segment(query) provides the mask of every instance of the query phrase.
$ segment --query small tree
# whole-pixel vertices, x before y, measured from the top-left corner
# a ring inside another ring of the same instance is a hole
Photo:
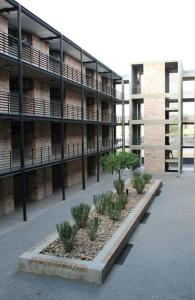
[[[121,182],[121,174],[122,170],[126,168],[134,170],[135,169],[139,166],[139,159],[137,155],[136,154],[124,151],[120,151],[120,152],[113,154],[109,153],[111,154],[104,156],[101,160],[102,166],[104,171],[111,173],[114,172],[118,173],[119,179]]]

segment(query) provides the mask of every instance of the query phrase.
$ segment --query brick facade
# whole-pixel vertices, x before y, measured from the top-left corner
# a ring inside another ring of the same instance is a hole
[[[9,176],[11,177],[8,177],[0,179],[0,216],[3,216],[12,213],[14,210],[14,204],[13,187],[13,177]]]

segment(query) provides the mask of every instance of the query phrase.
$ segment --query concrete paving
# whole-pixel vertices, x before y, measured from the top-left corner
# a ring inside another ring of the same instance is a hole
[[[149,210],[151,214],[145,224],[140,224],[130,241],[134,245],[126,259],[122,265],[115,265],[104,284],[98,285],[67,280],[61,278],[22,273],[18,273],[18,257],[54,230],[56,223],[70,217],[70,207],[82,201],[91,202],[93,193],[111,189],[114,176],[108,174],[102,182],[91,184],[88,189],[71,196],[64,202],[59,202],[31,218],[28,223],[22,224],[1,234],[0,239],[0,300],[7,300],[16,299],[20,300],[49,299],[87,300],[96,299],[118,299],[147,300],[151,299],[160,300],[195,300],[195,175],[191,173],[185,173],[179,178],[173,175],[163,176],[164,184],[160,196],[156,197]]]

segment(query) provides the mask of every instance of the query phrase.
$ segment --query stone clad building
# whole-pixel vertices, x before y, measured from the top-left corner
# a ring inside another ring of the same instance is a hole
[[[195,75],[195,71],[184,71],[180,61],[158,61],[152,62],[134,63],[130,65],[129,90],[129,100],[125,102],[129,107],[129,120],[128,124],[129,132],[129,142],[128,146],[131,150],[139,155],[141,163],[146,171],[157,173],[172,172],[180,173],[185,170],[194,170],[194,148],[195,144],[194,133],[195,132],[194,123]]]
[[[100,157],[109,151],[115,151],[121,147],[121,141],[116,138],[116,104],[121,103],[121,95],[116,86],[121,84],[122,78],[91,55],[13,0],[1,0],[0,5],[0,216],[9,214],[22,205],[24,220],[26,220],[26,206],[29,201],[37,201],[61,189],[63,198],[65,198],[65,189],[80,182],[84,190],[86,180],[89,176],[96,175],[98,181],[101,170],[100,163]]]

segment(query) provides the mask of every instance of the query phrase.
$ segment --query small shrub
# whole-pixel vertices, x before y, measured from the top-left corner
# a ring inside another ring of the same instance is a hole
[[[133,174],[134,177],[140,177],[142,175],[140,171],[134,171]]]
[[[91,241],[94,241],[96,237],[96,235],[100,222],[100,220],[96,217],[92,219],[88,222],[87,228],[87,232],[89,237]]]
[[[93,202],[95,206],[95,208],[97,212],[97,213],[102,214],[104,214],[105,210],[104,203],[104,199],[103,194],[97,194],[99,195],[94,195],[93,198]]]
[[[116,191],[118,195],[122,194],[124,190],[124,184],[125,186],[124,181],[125,180],[118,179],[114,181],[113,184]]]
[[[94,195],[93,198],[93,202],[95,206],[96,211],[100,214],[103,215],[105,214],[107,206],[109,205],[110,201],[112,201],[113,196],[113,192],[108,191],[108,192],[97,195]]]
[[[75,242],[76,238],[76,234],[78,230],[78,227],[75,225],[71,226],[69,222],[66,222],[56,225],[60,239],[63,245],[64,249],[65,252],[69,252],[73,249]]]
[[[90,210],[90,206],[86,204],[82,203],[81,204],[72,208],[71,211],[72,217],[73,217],[75,222],[78,227],[78,228],[82,228],[86,227],[87,222]]]
[[[142,177],[143,175],[143,179],[145,183],[146,184],[150,183],[150,182],[152,178],[152,174],[148,173],[143,173]]]
[[[104,200],[105,212],[106,214],[106,210],[108,206],[109,206],[113,199],[114,194],[113,193],[112,191],[109,191],[103,194],[104,196]]]
[[[112,201],[107,208],[107,213],[110,219],[114,222],[119,220],[121,215],[121,211],[122,211],[120,202],[118,201],[114,202]]]
[[[121,205],[121,209],[124,209],[126,206],[128,202],[128,196],[124,193],[120,195],[118,195],[117,202],[118,200],[120,207]]]
[[[142,176],[136,176],[134,177],[133,177],[132,181],[132,185],[136,190],[138,194],[141,194],[143,191],[145,187],[145,182]]]

